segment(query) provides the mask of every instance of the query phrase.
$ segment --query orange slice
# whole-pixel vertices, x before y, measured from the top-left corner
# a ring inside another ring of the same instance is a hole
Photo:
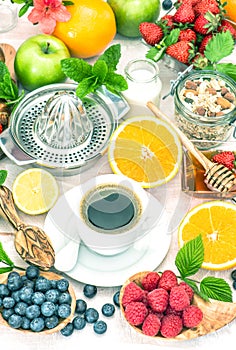
[[[129,118],[119,125],[111,137],[108,148],[108,155],[109,163],[114,173],[118,174],[122,174],[137,181],[145,188],[149,188],[159,186],[168,182],[176,175],[179,169],[182,157],[182,150],[180,141],[174,130],[165,122],[152,116],[141,116]]]
[[[222,201],[215,200],[215,201],[208,202],[198,205],[189,211],[185,216],[179,226],[178,233],[178,238],[179,246],[182,247],[184,243],[194,238],[200,234],[202,235],[204,250],[204,261],[201,268],[212,270],[226,270],[236,265],[236,207],[234,204]]]

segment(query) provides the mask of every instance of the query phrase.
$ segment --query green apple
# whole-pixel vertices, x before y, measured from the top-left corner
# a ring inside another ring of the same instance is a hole
[[[158,17],[160,13],[160,0],[108,0],[107,2],[109,3],[115,15],[117,27],[117,33],[118,33],[124,36],[131,37],[140,37],[139,27],[140,23],[147,21],[148,22],[154,22]]]
[[[54,83],[59,83],[65,81],[66,77],[61,68],[61,60],[70,57],[70,53],[64,42],[54,36],[43,34],[39,34],[30,37],[21,44],[16,53],[14,64],[15,73],[18,80],[26,90],[31,91],[42,86]]]

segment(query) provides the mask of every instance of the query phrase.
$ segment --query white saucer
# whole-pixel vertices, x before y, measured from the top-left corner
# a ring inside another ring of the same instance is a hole
[[[67,275],[78,281],[99,286],[108,287],[119,286],[123,284],[127,278],[140,271],[153,270],[162,262],[168,252],[171,241],[171,235],[167,233],[168,225],[168,219],[167,214],[163,207],[158,200],[147,192],[150,197],[150,214],[149,218],[155,216],[161,207],[162,212],[160,218],[151,230],[147,228],[147,234],[141,239],[135,242],[133,246],[121,253],[113,256],[107,256],[98,254],[90,250],[82,243],[80,245],[77,262],[73,269],[67,272]],[[49,212],[46,217],[44,225],[44,229],[51,240],[56,253],[67,243],[70,238],[76,239],[77,232],[75,216],[68,206],[62,204],[71,199],[69,198],[75,195],[76,190],[72,189],[62,196],[61,196],[55,206]]]

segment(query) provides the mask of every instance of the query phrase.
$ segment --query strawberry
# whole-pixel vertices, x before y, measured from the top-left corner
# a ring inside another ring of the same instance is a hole
[[[233,37],[233,39],[236,39],[236,31],[234,27],[226,20],[222,20],[220,26],[218,28],[218,32],[226,32],[224,31],[229,30]]]
[[[192,5],[190,2],[183,2],[176,11],[173,17],[174,22],[181,23],[193,23],[195,18],[195,16]]]
[[[231,170],[234,168],[235,154],[233,152],[229,151],[224,151],[214,155],[212,159],[213,162],[218,163],[223,165]]]
[[[191,62],[192,65],[193,63],[194,68],[203,69],[207,67],[209,62],[208,61],[208,60],[202,53],[198,52],[195,56]]]
[[[203,15],[209,11],[214,14],[219,14],[220,12],[220,10],[218,2],[215,0],[202,0],[196,4],[193,8],[194,11],[196,16],[203,14],[201,15]]]
[[[198,33],[205,35],[213,31],[218,27],[220,20],[220,16],[218,15],[214,15],[210,12],[208,12],[204,15],[200,15],[195,19],[193,30]]]
[[[197,38],[196,34],[192,29],[188,28],[186,29],[180,30],[180,34],[178,40],[179,41],[185,40],[186,41],[191,41],[195,43]]]
[[[209,41],[210,40],[211,40],[213,36],[212,34],[209,34],[205,36],[202,41],[199,47],[199,52],[202,54],[204,54],[205,49]]]
[[[160,21],[166,25],[164,26],[170,27],[170,29],[173,29],[174,25],[173,19],[173,15],[164,15],[163,18],[162,16]]]
[[[159,43],[163,36],[163,31],[161,27],[154,23],[146,22],[142,22],[139,27],[139,30],[143,38],[146,42],[148,44],[152,46],[153,46],[158,43]]]
[[[3,129],[3,125],[1,123],[0,125],[0,133],[2,133]]]
[[[171,45],[166,49],[166,53],[172,57],[185,64],[188,64],[191,57],[192,46],[190,42],[186,41],[180,41],[176,43]]]

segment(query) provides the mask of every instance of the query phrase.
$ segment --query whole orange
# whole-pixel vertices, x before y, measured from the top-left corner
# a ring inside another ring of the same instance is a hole
[[[230,17],[228,18],[235,22],[236,25],[236,0],[227,0],[226,4],[224,8],[226,11],[226,16]],[[221,1],[224,2],[223,0]]]
[[[116,34],[116,25],[115,16],[113,11],[108,3],[102,0],[73,0],[73,5],[67,6],[68,11],[71,13],[71,19],[66,22],[57,22],[53,35],[62,40],[66,45],[70,51],[71,55],[80,58],[89,58],[98,55],[104,51],[108,45],[113,39]]]

